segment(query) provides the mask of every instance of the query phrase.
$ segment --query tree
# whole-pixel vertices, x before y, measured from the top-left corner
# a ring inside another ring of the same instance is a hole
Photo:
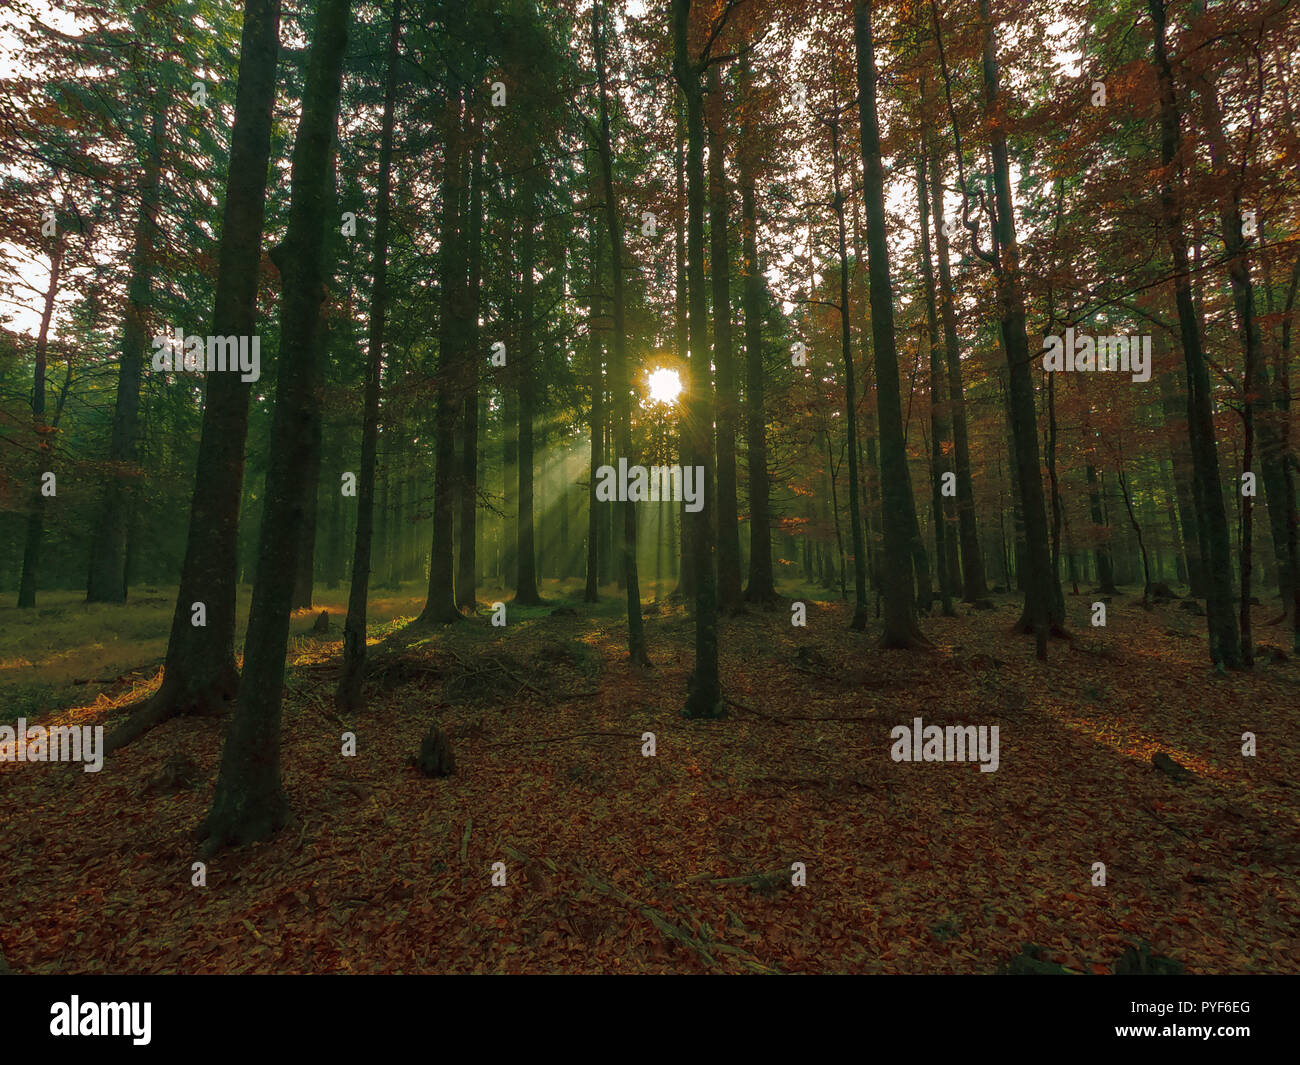
[[[613,179],[613,166],[607,93],[603,7],[592,5],[592,36],[597,68],[600,120],[597,144],[601,170],[606,231],[610,239],[611,273],[613,285],[614,349],[611,355],[609,376],[618,451],[631,462],[632,454],[631,422],[628,369],[623,230]],[[637,526],[634,500],[626,499],[620,502],[623,519],[623,570],[627,605],[629,658],[637,666],[649,666],[641,608],[637,562]]]
[[[181,579],[164,665],[162,685],[154,695],[136,707],[131,717],[106,738],[106,751],[115,750],[163,720],[180,713],[223,709],[235,696],[240,682],[234,656],[237,535],[248,423],[249,384],[238,374],[213,370],[206,374],[202,429]],[[280,0],[246,0],[241,38],[240,65],[220,242],[211,335],[250,337],[256,332],[256,304],[279,43]],[[206,626],[195,625],[195,604],[204,604]]]
[[[871,0],[855,0],[854,19],[858,90],[870,280],[870,301],[880,440],[880,471],[884,505],[883,515],[885,563],[883,582],[885,613],[881,646],[906,648],[929,644],[917,625],[912,576],[913,535],[917,527],[914,498],[907,463],[900,395],[889,256],[885,227],[884,181],[876,103],[877,77],[871,19]]]
[[[1239,630],[1232,609],[1232,587],[1227,524],[1223,503],[1207,366],[1202,349],[1200,329],[1192,297],[1183,210],[1177,183],[1182,152],[1181,121],[1172,69],[1165,45],[1166,11],[1164,0],[1147,0],[1153,27],[1153,61],[1158,84],[1161,157],[1164,170],[1160,185],[1161,218],[1173,265],[1179,331],[1188,377],[1188,424],[1193,461],[1195,498],[1202,558],[1205,562],[1207,578],[1207,621],[1212,662],[1223,668],[1238,668],[1242,663]]]
[[[692,58],[690,44],[691,0],[672,0],[674,75],[683,98],[686,125],[687,240],[688,322],[690,369],[682,443],[683,464],[700,470],[702,505],[698,511],[684,515],[689,547],[683,554],[689,561],[695,594],[696,658],[682,715],[693,718],[716,718],[726,716],[718,665],[717,600],[713,547],[714,495],[714,460],[712,444],[713,400],[707,340],[706,295],[704,284],[704,202],[705,198],[701,70],[708,60],[708,48],[696,59]]]
[[[343,662],[334,700],[340,710],[357,709],[362,703],[361,690],[366,658],[367,601],[370,578],[381,377],[388,298],[388,268],[393,148],[400,42],[401,14],[400,0],[392,1],[379,161],[378,192],[375,221],[373,261],[374,276],[369,313],[361,460],[357,490],[357,520],[348,610],[344,625]]]
[[[316,484],[304,486],[296,475],[312,447],[311,409],[316,386],[316,336],[329,266],[324,260],[324,224],[334,181],[336,136],[343,61],[347,40],[350,0],[321,0],[307,66],[303,103],[293,154],[289,226],[283,243],[271,253],[282,277],[281,341],[262,530],[245,647],[244,679],[226,738],[212,806],[199,832],[206,852],[267,838],[288,822],[289,810],[280,775],[280,729],[284,674],[296,563],[307,506],[306,495]]]

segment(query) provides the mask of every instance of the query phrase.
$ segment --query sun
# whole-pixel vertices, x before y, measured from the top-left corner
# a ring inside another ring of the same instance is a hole
[[[671,405],[676,401],[682,390],[682,385],[678,372],[672,369],[662,367],[652,371],[648,375],[649,393],[652,401]]]

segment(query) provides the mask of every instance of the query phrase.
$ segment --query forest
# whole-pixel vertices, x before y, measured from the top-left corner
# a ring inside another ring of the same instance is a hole
[[[1300,971],[1300,731],[1300,429],[1295,411],[1300,282],[1300,4],[1261,0],[9,0],[0,21],[0,891],[0,973],[655,973],[1232,974]]]

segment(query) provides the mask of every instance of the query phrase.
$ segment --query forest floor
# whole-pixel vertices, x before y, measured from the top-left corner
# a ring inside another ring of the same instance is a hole
[[[0,763],[0,964],[18,972],[753,972],[994,973],[1032,943],[1041,962],[1083,973],[1107,973],[1128,946],[1144,942],[1194,972],[1300,972],[1300,727],[1300,662],[1263,655],[1254,672],[1215,676],[1208,666],[1203,620],[1170,603],[1146,612],[1130,593],[1114,597],[1105,629],[1089,626],[1090,595],[1067,599],[1074,641],[1053,640],[1047,664],[1035,661],[1032,640],[1011,634],[1019,599],[995,595],[996,610],[922,619],[933,652],[880,651],[869,634],[848,632],[846,605],[810,592],[806,628],[792,627],[789,608],[723,619],[720,660],[731,717],[702,723],[679,717],[693,656],[693,625],[680,606],[651,606],[646,628],[654,669],[628,665],[621,602],[614,588],[593,608],[571,582],[545,608],[511,609],[504,629],[481,617],[441,630],[407,625],[422,603],[414,585],[371,607],[379,621],[365,712],[338,719],[331,705],[345,595],[324,593],[331,634],[312,638],[309,613],[295,617],[281,760],[294,822],[270,842],[219,853],[206,864],[206,887],[192,886],[193,832],[208,808],[220,756],[220,720],[174,719],[108,759],[100,774],[58,764]],[[19,706],[43,723],[112,724],[116,711],[154,686],[172,601],[160,593],[148,628],[146,603],[123,608],[120,640],[91,646],[71,598],[43,631],[16,628],[16,610],[0,609],[0,678],[5,719]],[[892,761],[890,729],[920,716],[926,724],[999,725],[1000,766]],[[427,780],[409,762],[432,720],[448,730],[458,767],[452,777]],[[199,779],[173,790],[157,780],[166,760],[192,759]],[[1162,750],[1194,774],[1180,783],[1150,764]],[[1256,609],[1257,638],[1285,646],[1286,636]],[[1258,756],[1242,757],[1242,732],[1256,734]],[[341,756],[343,732],[356,733],[357,755]],[[805,864],[807,886],[791,887],[794,862]],[[655,733],[655,756],[642,756],[644,732]],[[1105,863],[1106,886],[1094,886],[1094,862]],[[504,863],[506,886],[491,885],[496,862]]]

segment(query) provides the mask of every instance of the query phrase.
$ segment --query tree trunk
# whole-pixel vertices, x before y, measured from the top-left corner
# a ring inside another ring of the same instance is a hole
[[[162,686],[104,741],[109,753],[175,713],[223,708],[234,698],[239,683],[234,654],[238,530],[251,385],[232,372],[213,371],[206,375],[202,428],[183,569],[166,655]],[[245,0],[239,70],[211,334],[250,336],[255,334],[257,294],[279,42],[280,0]],[[206,609],[206,627],[192,624],[194,604],[202,602]]]
[[[1051,572],[1048,528],[1044,505],[1037,434],[1037,421],[1020,265],[1016,240],[1005,127],[1000,98],[999,79],[988,0],[981,0],[980,11],[985,24],[982,68],[986,115],[989,121],[996,205],[994,216],[996,274],[1003,343],[1008,366],[1008,396],[1015,447],[1016,470],[1025,524],[1026,547],[1025,604],[1019,627],[1035,633],[1037,657],[1046,660],[1048,635],[1063,626],[1063,603],[1059,583]]]
[[[614,349],[610,361],[610,388],[619,454],[631,464],[633,456],[631,430],[630,389],[628,367],[624,249],[622,222],[613,181],[613,165],[605,61],[605,41],[601,6],[592,5],[592,28],[600,95],[600,136],[598,146],[603,187],[606,229],[610,240],[614,327],[613,338]],[[634,500],[626,499],[619,502],[623,523],[622,557],[627,608],[629,657],[634,665],[649,666],[641,608],[637,559],[637,519]]]
[[[935,555],[942,612],[944,616],[957,616],[952,602],[953,594],[947,562],[948,553],[946,521],[944,512],[942,486],[943,464],[943,444],[950,435],[943,408],[943,378],[939,345],[937,308],[931,250],[926,165],[924,155],[918,154],[916,162],[918,202],[921,225],[921,256],[922,276],[927,315],[927,350],[929,358],[929,382],[931,449],[932,509],[934,527]]]
[[[323,440],[323,418],[319,394],[314,392],[310,399],[310,434],[311,448],[302,467],[296,473],[303,483],[306,509],[301,531],[302,538],[297,555],[296,570],[291,605],[292,610],[309,609],[313,604],[316,547]],[[316,335],[313,375],[315,380],[321,380],[326,352],[330,345],[331,328],[322,303],[321,318]],[[329,211],[329,216],[334,218],[336,211]]]
[[[844,409],[849,469],[848,488],[855,582],[855,604],[850,629],[864,632],[868,619],[867,596],[867,564],[859,490],[857,415],[857,392],[851,346],[849,275],[844,199],[840,179],[840,117],[837,111],[831,120],[833,204],[837,225],[837,246],[840,268],[840,300],[841,356],[844,367]],[[844,552],[836,506],[836,531],[840,549],[842,591],[844,582]],[[828,433],[827,448],[828,464],[832,461]],[[832,489],[834,494],[834,473],[831,469]]]
[[[938,301],[944,344],[944,352],[951,414],[963,585],[962,600],[970,602],[986,597],[988,593],[975,512],[969,442],[956,319],[954,291],[950,265],[947,226],[943,209],[942,175],[939,152],[936,148],[931,151],[930,196],[935,224],[935,245],[938,262]]]
[[[1160,91],[1161,156],[1166,173],[1162,178],[1160,196],[1164,227],[1172,258],[1180,333],[1188,377],[1188,421],[1193,461],[1195,502],[1207,584],[1207,622],[1212,662],[1223,668],[1238,668],[1241,664],[1240,633],[1232,609],[1232,584],[1228,528],[1221,487],[1208,372],[1201,345],[1201,332],[1193,300],[1188,265],[1188,252],[1180,194],[1176,184],[1182,150],[1179,112],[1173,74],[1165,48],[1166,13],[1164,0],[1147,0],[1153,23],[1153,55]]]
[[[603,301],[600,295],[603,278],[601,271],[601,236],[599,222],[593,213],[590,223],[590,283],[588,342],[590,366],[590,418],[589,422],[590,454],[588,477],[588,518],[585,602],[599,602],[601,534],[603,508],[597,497],[598,471],[605,463],[603,432],[605,417],[605,391],[600,332],[597,324],[603,315]],[[596,183],[594,170],[588,170],[594,208]]]
[[[742,136],[737,152],[742,205],[742,237],[743,307],[746,354],[746,441],[748,472],[750,536],[748,584],[744,595],[747,601],[772,606],[777,601],[772,560],[770,488],[767,465],[764,363],[762,346],[764,287],[757,247],[757,221],[755,181],[755,156],[760,151],[757,134],[749,123],[752,76],[746,51],[741,57],[740,78],[742,101]]]
[[[730,290],[730,253],[728,237],[728,198],[723,155],[726,130],[724,96],[717,64],[709,70],[709,91],[714,116],[708,131],[708,169],[710,252],[714,335],[713,362],[716,369],[718,534],[717,556],[718,576],[718,605],[720,610],[735,611],[743,601],[740,560],[737,493],[736,448],[737,401],[733,362]]]
[[[439,345],[435,423],[436,466],[434,480],[433,523],[427,601],[418,620],[423,623],[446,624],[460,620],[454,589],[454,525],[456,513],[456,489],[459,479],[456,457],[456,424],[467,352],[465,301],[468,286],[463,223],[467,210],[464,167],[465,143],[461,95],[455,75],[449,70],[446,77],[445,152],[439,264],[440,278]]]
[[[701,510],[685,513],[684,564],[689,562],[695,594],[696,659],[682,714],[690,718],[716,718],[726,716],[718,665],[717,594],[713,554],[714,472],[712,440],[713,402],[707,334],[707,303],[704,279],[704,200],[703,131],[700,68],[689,56],[688,43],[691,0],[672,0],[675,77],[684,97],[687,135],[686,170],[688,211],[687,232],[690,373],[683,430],[682,463],[702,471]]]
[[[885,226],[884,181],[876,103],[877,78],[871,22],[871,0],[855,0],[855,35],[863,165],[870,286],[870,300],[880,439],[880,466],[883,507],[885,570],[883,577],[885,612],[882,647],[910,647],[929,644],[917,626],[913,579],[913,539],[917,525],[903,429],[888,247]]]
[[[266,839],[287,823],[290,813],[280,774],[280,733],[283,687],[296,559],[307,509],[304,488],[299,473],[312,448],[310,414],[316,389],[316,332],[329,268],[324,256],[324,223],[335,176],[335,145],[343,60],[346,49],[350,0],[321,0],[307,67],[301,115],[293,153],[289,223],[284,243],[272,253],[282,277],[281,338],[259,557],[247,630],[244,678],[225,742],[212,807],[200,831],[206,855],[224,846]]]
[[[458,571],[455,590],[457,608],[474,613],[477,609],[477,530],[478,500],[480,360],[482,356],[478,321],[481,303],[483,216],[483,148],[478,125],[470,113],[471,161],[468,232],[468,289],[466,303],[465,393],[463,400],[463,452],[461,466]]]
[[[537,582],[534,506],[534,425],[536,399],[536,334],[534,316],[535,227],[534,220],[535,191],[526,178],[523,184],[523,231],[521,243],[521,272],[520,313],[522,336],[516,369],[518,384],[518,510],[516,531],[518,578],[515,601],[522,605],[540,605],[542,601]]]
[[[148,320],[156,262],[163,145],[166,137],[166,109],[160,94],[156,94],[149,147],[140,188],[140,205],[135,228],[119,361],[119,370],[108,457],[110,468],[91,550],[86,602],[124,603],[127,597],[126,555],[133,499],[128,483],[136,463],[141,381],[145,355],[150,347]]]
[[[368,595],[371,561],[382,358],[388,300],[387,279],[395,110],[399,58],[400,0],[393,0],[390,22],[389,45],[381,136],[373,260],[374,279],[369,312],[361,457],[357,501],[357,522],[348,610],[344,626],[342,667],[334,701],[341,712],[362,707],[361,687],[365,669]]]

